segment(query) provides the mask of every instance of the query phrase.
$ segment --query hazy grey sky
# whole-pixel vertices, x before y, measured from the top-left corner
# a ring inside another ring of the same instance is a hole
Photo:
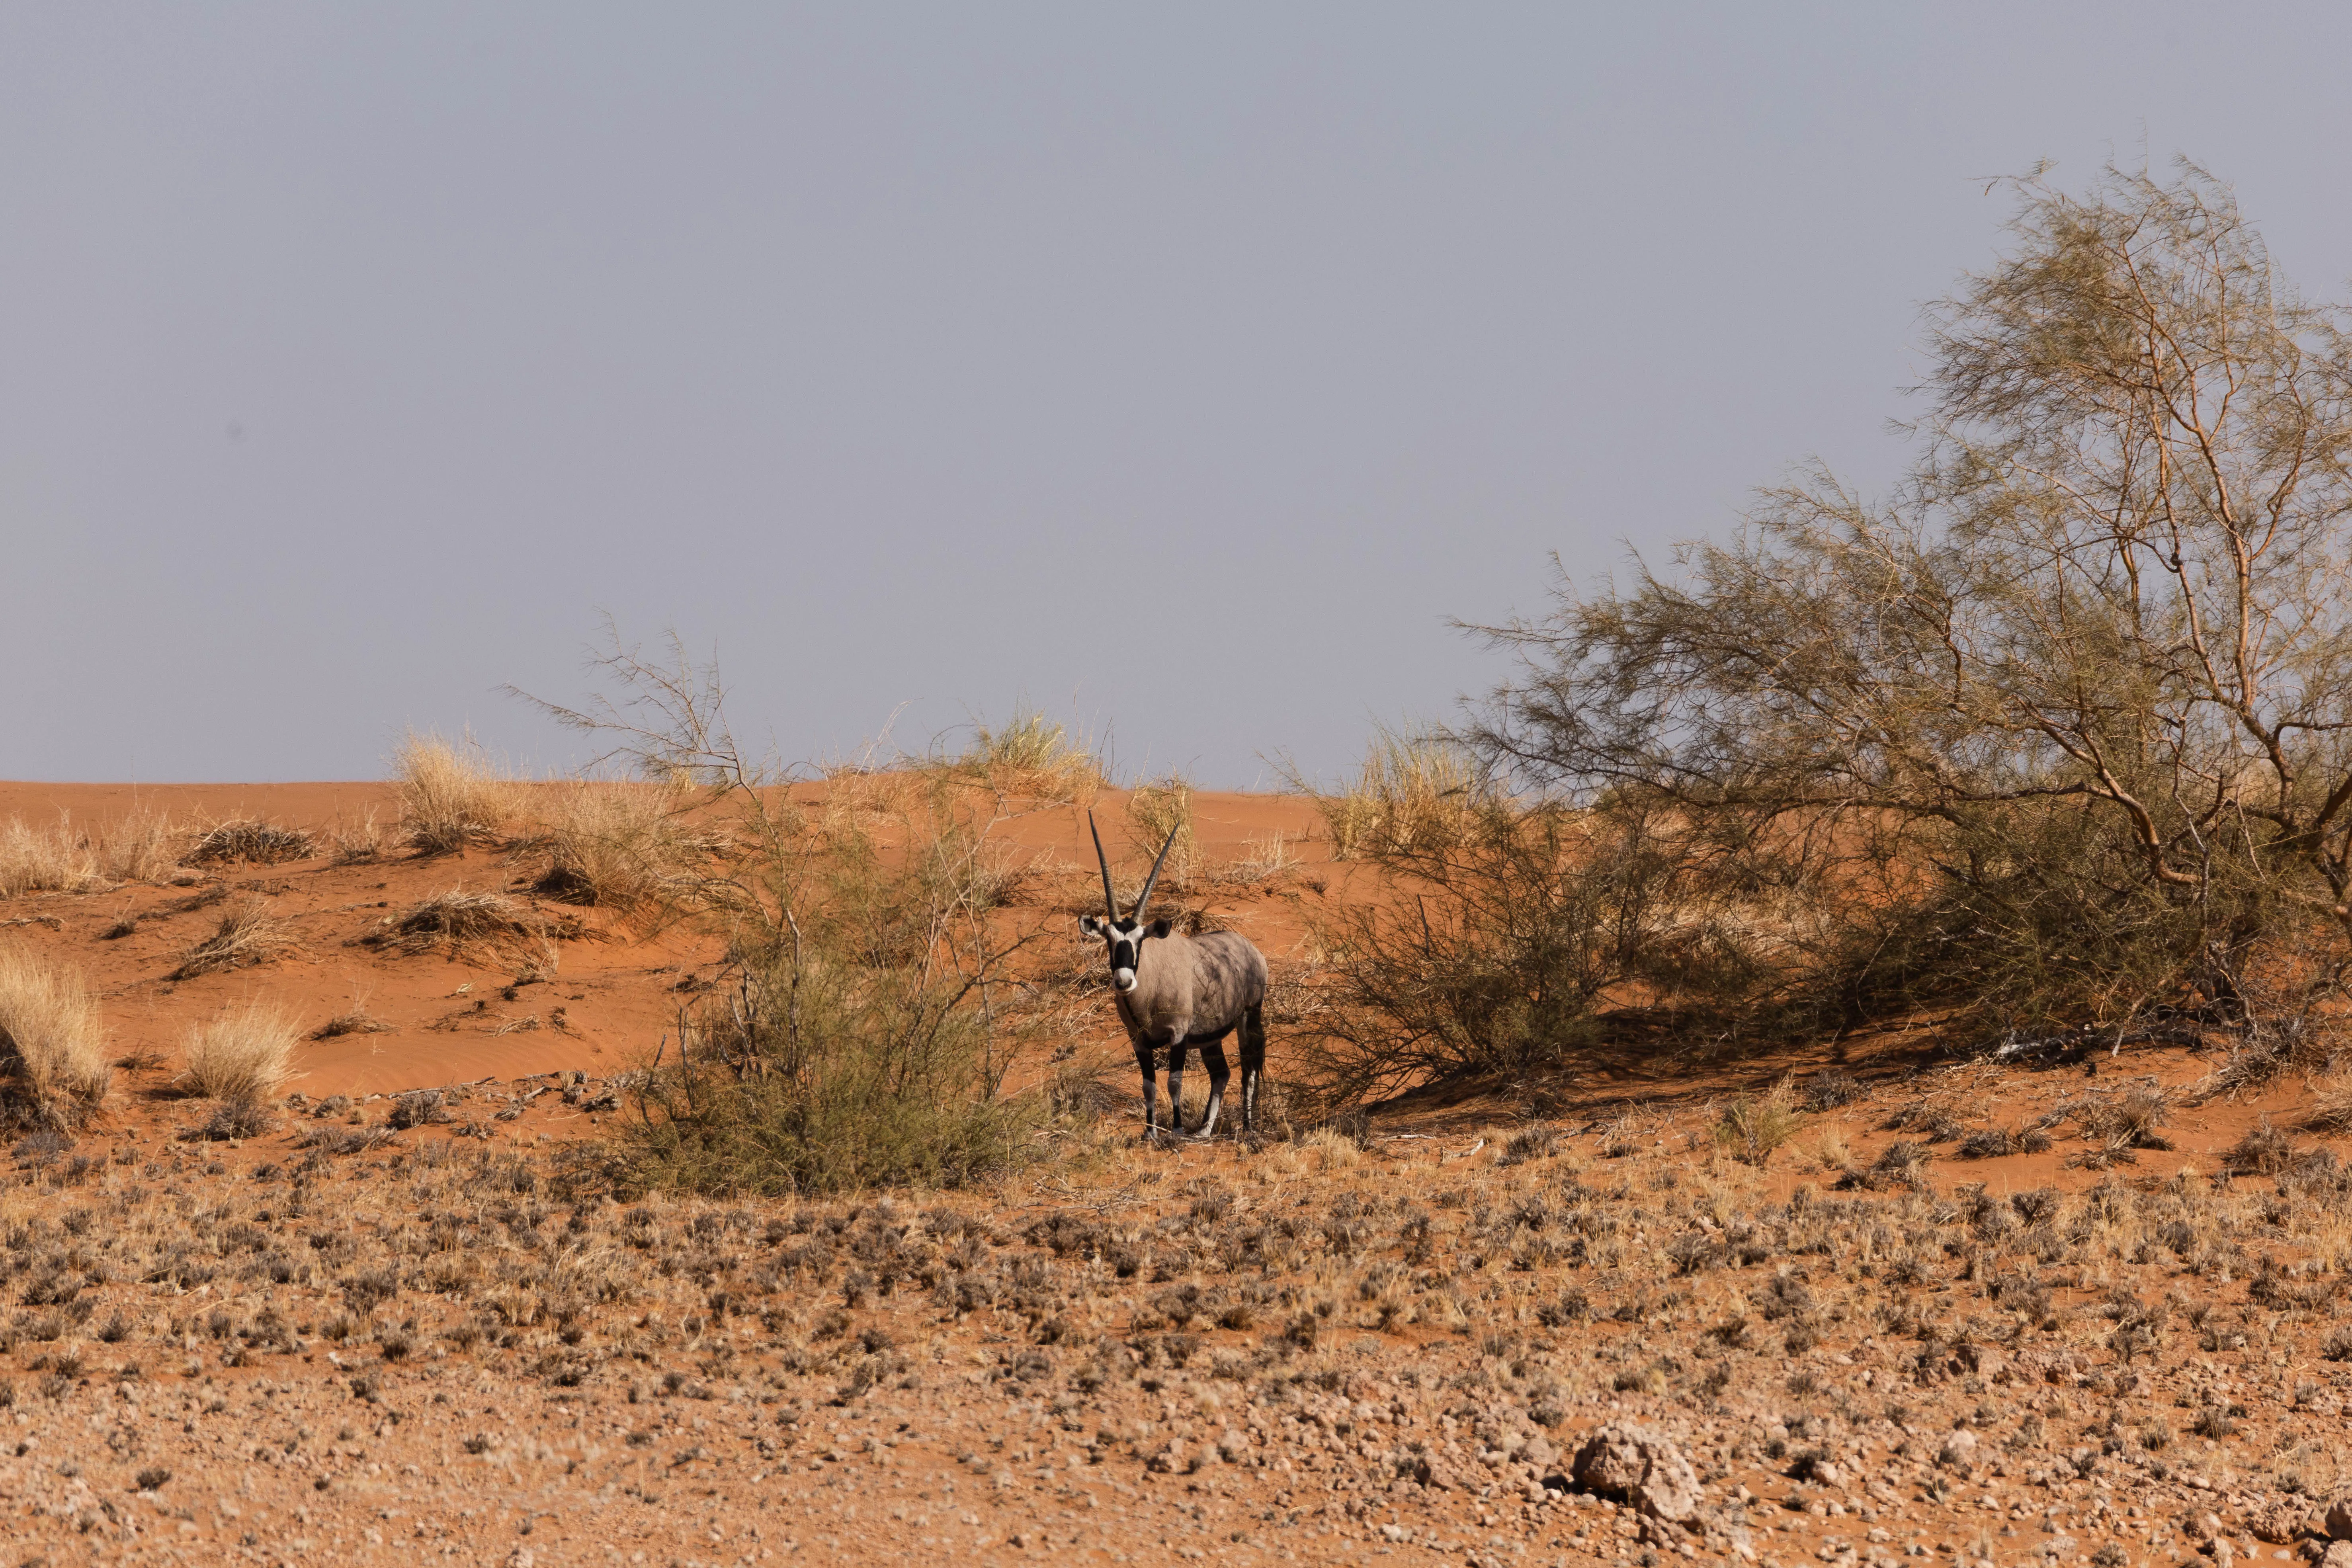
[[[649,640],[668,625],[727,666],[740,724],[804,757],[856,742],[902,704],[901,741],[1030,701],[1113,732],[1119,762],[1246,785],[1276,751],[1328,772],[1350,761],[1371,718],[1437,714],[1500,671],[1446,622],[1541,608],[1552,550],[1579,575],[1731,521],[1748,489],[1812,453],[1871,483],[1901,459],[1883,426],[1916,374],[1917,306],[1990,258],[2009,203],[1983,181],[2049,156],[2077,184],[2108,156],[2193,154],[2228,179],[2306,291],[2336,296],[2352,264],[2347,7],[2037,5],[1630,6],[586,5],[7,5],[0,16],[0,777],[175,780],[373,776],[403,726],[464,726],[526,761],[560,763],[573,744],[493,690],[503,681],[571,699],[599,609]]]

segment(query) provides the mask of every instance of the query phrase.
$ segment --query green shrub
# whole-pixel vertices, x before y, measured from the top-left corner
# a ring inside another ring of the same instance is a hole
[[[844,769],[812,810],[792,799],[784,773],[742,755],[720,716],[718,672],[688,664],[673,640],[671,667],[651,666],[617,643],[602,664],[625,694],[585,713],[545,705],[560,719],[621,742],[614,752],[664,790],[662,821],[676,822],[690,809],[709,823],[709,862],[676,898],[727,937],[735,978],[680,1021],[636,1080],[612,1154],[625,1184],[705,1192],[816,1194],[897,1184],[956,1186],[994,1176],[1020,1163],[1052,1115],[1048,1095],[1005,1096],[1002,1081],[1014,1053],[1049,1024],[1033,993],[1013,984],[1009,963],[1035,935],[1003,935],[986,917],[1006,894],[1007,863],[993,831],[1008,820],[1003,789],[975,789],[970,773],[949,765],[912,768],[882,789],[867,773]],[[1034,772],[1067,753],[1032,724],[1014,738],[982,737],[998,763]]]

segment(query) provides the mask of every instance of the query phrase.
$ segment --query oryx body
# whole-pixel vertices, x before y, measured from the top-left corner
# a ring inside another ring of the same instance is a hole
[[[1224,1037],[1238,1031],[1244,1129],[1253,1130],[1265,1050],[1263,1013],[1267,987],[1267,968],[1262,953],[1245,938],[1233,931],[1190,937],[1175,933],[1166,920],[1145,923],[1146,908],[1169,846],[1164,846],[1130,916],[1119,917],[1097,834],[1095,842],[1102,869],[1108,918],[1083,917],[1081,930],[1106,942],[1118,1014],[1133,1047],[1142,1079],[1147,1140],[1158,1132],[1156,1054],[1163,1046],[1169,1053],[1170,1126],[1183,1135],[1181,1079],[1189,1051],[1198,1046],[1212,1083],[1202,1123],[1191,1136],[1213,1135],[1230,1074],[1223,1047]]]

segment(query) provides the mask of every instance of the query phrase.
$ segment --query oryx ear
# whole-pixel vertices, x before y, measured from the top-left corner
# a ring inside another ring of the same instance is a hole
[[[1149,935],[1155,939],[1164,939],[1171,935],[1171,924],[1168,919],[1162,918],[1153,921],[1149,930]]]
[[[1089,937],[1100,937],[1104,935],[1104,925],[1099,918],[1087,914],[1080,918],[1080,926],[1083,933]]]

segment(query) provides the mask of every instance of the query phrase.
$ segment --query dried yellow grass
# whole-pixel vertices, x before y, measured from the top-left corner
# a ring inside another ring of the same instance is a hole
[[[186,831],[164,814],[135,811],[100,828],[93,842],[100,870],[108,879],[115,881],[160,881],[178,864]]]
[[[101,881],[95,857],[62,816],[52,827],[35,827],[12,816],[0,830],[0,897],[16,897],[33,891],[77,891],[97,885]]]
[[[107,1094],[111,1078],[100,1012],[76,968],[51,962],[22,947],[0,945],[0,1093],[14,1119],[58,1127],[77,1127],[96,1111]]]
[[[1317,1157],[1318,1167],[1324,1171],[1346,1169],[1360,1164],[1364,1158],[1364,1151],[1356,1140],[1337,1129],[1326,1127],[1314,1130],[1299,1141],[1303,1148]]]
[[[531,909],[499,895],[453,889],[418,902],[360,941],[395,952],[415,954],[439,951],[453,958],[465,952],[481,952],[517,962],[528,973],[551,975],[559,968],[558,930]]]
[[[494,841],[518,812],[519,783],[492,763],[469,739],[456,746],[436,734],[410,732],[394,751],[395,777],[404,840],[422,854],[453,853],[473,843]]]
[[[531,833],[522,848],[545,853],[549,862],[534,886],[541,895],[568,902],[628,910],[677,902],[689,897],[698,879],[708,841],[690,827],[683,814],[694,796],[682,788],[667,784],[576,780],[540,786],[531,792]]]
[[[1738,1161],[1759,1168],[1769,1163],[1771,1155],[1796,1135],[1802,1125],[1802,1117],[1795,1106],[1793,1087],[1785,1078],[1760,1097],[1737,1096],[1724,1107],[1709,1131],[1717,1144]]]
[[[55,824],[35,826],[14,816],[0,826],[0,899],[41,891],[79,892],[126,880],[156,880],[175,863],[174,848],[181,835],[167,817],[150,813],[136,812],[97,831],[75,827],[68,814],[60,813]]]
[[[292,1016],[280,1003],[254,999],[190,1030],[184,1046],[185,1073],[197,1095],[236,1104],[255,1105],[268,1100],[291,1074],[291,1060],[299,1031]]]
[[[1288,838],[1278,832],[1266,838],[1249,840],[1242,856],[1223,864],[1205,868],[1202,879],[1211,885],[1255,887],[1278,880],[1296,868],[1299,859]]]
[[[1357,778],[1333,794],[1316,793],[1316,803],[1333,844],[1335,858],[1344,859],[1381,853],[1440,850],[1461,839],[1474,799],[1475,776],[1467,755],[1448,739],[1432,734],[1399,734],[1382,729],[1374,737]]]
[[[1009,795],[1083,806],[1093,804],[1105,782],[1102,765],[1084,737],[1073,737],[1066,727],[1032,710],[1017,709],[1009,721],[999,729],[975,724],[973,742],[955,762],[954,767]]]
[[[190,945],[167,978],[176,982],[210,973],[267,963],[295,947],[285,924],[267,916],[265,906],[257,900],[222,917],[214,933]]]
[[[1146,857],[1158,857],[1163,844],[1170,844],[1163,875],[1166,886],[1181,887],[1191,883],[1195,848],[1192,809],[1192,787],[1181,773],[1171,773],[1161,778],[1139,782],[1131,792],[1127,805],[1127,816],[1139,835]]]

